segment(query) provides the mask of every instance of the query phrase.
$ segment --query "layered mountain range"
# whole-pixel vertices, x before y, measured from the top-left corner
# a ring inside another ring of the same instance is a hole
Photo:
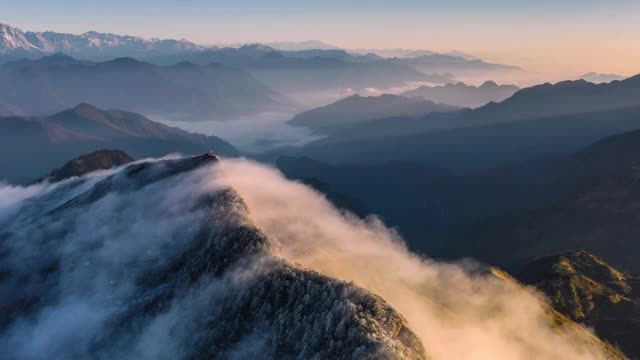
[[[640,126],[638,115],[640,101],[636,95],[640,88],[640,75],[618,82],[595,84],[584,81],[572,81],[535,86],[518,91],[511,97],[499,103],[491,103],[475,109],[408,117],[398,116],[370,120],[350,127],[323,139],[310,143],[299,149],[282,149],[279,154],[308,156],[314,159],[334,163],[381,163],[389,161],[410,161],[450,168],[454,172],[465,172],[510,164],[514,162],[533,159],[576,150],[604,137],[636,129]]]
[[[460,109],[458,107],[422,99],[387,94],[375,97],[365,97],[354,95],[326,106],[306,111],[297,115],[289,121],[290,125],[307,127],[320,134],[335,134],[355,126],[385,117],[412,117],[423,116],[433,112],[452,112]]]
[[[158,64],[171,65],[185,61],[207,66],[212,62],[246,70],[273,89],[291,96],[299,96],[298,92],[314,92],[343,89],[388,88],[414,82],[449,83],[457,74],[466,75],[473,74],[488,77],[493,74],[518,72],[522,70],[512,66],[488,63],[481,60],[454,53],[443,55],[431,52],[415,52],[412,57],[386,58],[369,52],[362,54],[328,47],[317,43],[318,48],[278,46],[274,47],[258,44],[250,44],[234,47],[201,46],[185,40],[161,40],[92,32],[78,35],[49,32],[26,32],[2,23],[0,27],[0,63],[25,58],[36,59],[59,52],[84,60],[105,61],[121,57],[129,57]]]
[[[521,89],[514,85],[499,85],[492,81],[488,81],[479,86],[467,85],[463,83],[448,84],[441,86],[421,86],[415,89],[404,92],[402,95],[410,97],[420,97],[432,101],[464,107],[474,108],[479,107],[491,102],[500,102],[505,100]]]
[[[374,213],[381,215],[388,224],[397,226],[412,248],[436,256],[455,258],[469,256],[508,268],[517,267],[533,258],[583,247],[624,271],[639,272],[634,260],[633,242],[636,211],[634,203],[637,130],[640,126],[640,110],[637,96],[638,76],[626,80],[598,85],[580,81],[540,86],[523,90],[503,102],[457,113],[427,115],[423,118],[383,119],[367,122],[296,150],[289,149],[281,153],[295,156],[281,158],[277,165],[288,176],[297,179],[314,178],[327,183],[336,191],[352,194]]]
[[[287,100],[256,80],[249,74],[240,70],[215,64],[200,66],[185,62],[170,66],[160,66],[128,58],[120,58],[104,62],[83,61],[59,53],[36,60],[20,60],[0,65],[0,99],[23,113],[34,115],[42,115],[74,106],[83,101],[107,108],[121,108],[169,117],[175,120],[223,120],[233,116],[253,114],[282,106]]]

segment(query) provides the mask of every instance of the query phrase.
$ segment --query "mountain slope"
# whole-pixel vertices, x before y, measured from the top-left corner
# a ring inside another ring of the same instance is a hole
[[[438,104],[431,101],[386,94],[375,97],[363,97],[355,95],[326,106],[306,111],[295,116],[289,123],[293,125],[307,127],[319,133],[328,134],[339,132],[350,127],[378,119],[391,117],[414,116],[422,116],[432,112],[449,112],[457,110],[457,107],[444,104]]]
[[[288,263],[272,254],[272,242],[252,223],[247,206],[233,189],[225,188],[199,193],[166,191],[194,178],[192,174],[215,165],[215,158],[206,155],[192,158],[133,164],[120,171],[90,179],[77,179],[46,190],[17,209],[15,218],[1,217],[0,245],[2,249],[0,318],[1,342],[7,344],[4,350],[9,357],[41,356],[37,343],[42,340],[49,356],[60,358],[115,356],[119,357],[224,358],[260,357],[269,359],[322,358],[388,358],[425,359],[425,351],[402,317],[380,298],[361,288]],[[29,246],[47,249],[65,248],[64,252],[44,251],[32,253]],[[172,212],[156,205],[172,201]],[[78,316],[72,326],[63,314]],[[44,326],[54,326],[57,330],[47,332]],[[34,320],[26,324],[20,320],[28,317]],[[21,337],[33,330],[33,336]],[[96,220],[102,226],[93,228]],[[39,273],[47,276],[27,276]]]
[[[82,102],[89,102],[105,108],[121,108],[186,120],[222,120],[239,114],[252,114],[274,108],[284,99],[243,71],[218,65],[198,66],[188,63],[182,63],[171,66],[159,66],[129,58],[121,58],[105,62],[80,61],[62,54],[56,54],[36,60],[22,60],[0,65],[0,98],[33,115],[40,115],[62,110]]]
[[[548,203],[527,211],[513,212],[487,220],[470,227],[451,244],[451,251],[458,253],[455,249],[464,249],[466,253],[497,264],[511,264],[515,261],[581,248],[599,255],[614,266],[629,272],[640,272],[636,259],[639,249],[635,240],[640,232],[636,225],[639,216],[638,207],[640,202],[637,166],[640,162],[638,155],[639,132],[635,131],[605,139],[576,154],[537,165],[531,171],[531,183],[538,183],[534,193],[540,193],[542,189],[551,189],[552,198]],[[529,185],[529,192],[535,188]],[[515,199],[524,197],[516,195]]]
[[[191,133],[154,122],[139,114],[116,110],[103,111],[89,104],[81,104],[73,108],[50,116],[33,118],[19,117],[0,118],[0,177],[11,182],[29,182],[44,173],[48,173],[55,166],[79,155],[107,147],[121,149],[137,158],[166,155],[175,152],[179,152],[187,154],[200,153],[211,150],[224,156],[234,156],[239,153],[234,147],[220,138]],[[22,160],[17,162],[14,154],[20,154]]]
[[[608,265],[600,259],[582,250],[578,250],[555,255],[546,256],[535,260],[519,273],[518,278],[524,282],[534,286],[543,292],[557,310],[574,320],[585,324],[594,329],[599,336],[620,347],[631,359],[640,356],[640,347],[636,340],[640,333],[640,278],[624,274]]]
[[[402,93],[403,96],[413,97],[416,96],[422,97],[428,100],[464,107],[476,108],[484,105],[490,102],[500,102],[510,97],[520,89],[514,85],[499,85],[491,81],[487,81],[478,87],[474,86],[470,86],[463,83],[448,84],[441,86],[430,87],[425,85]]]

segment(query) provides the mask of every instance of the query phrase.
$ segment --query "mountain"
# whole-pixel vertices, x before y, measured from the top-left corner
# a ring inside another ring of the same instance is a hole
[[[591,178],[609,172],[613,175],[624,169],[631,169],[639,163],[637,145],[640,141],[634,129],[640,128],[640,108],[635,108],[532,120],[405,136],[354,140],[337,142],[321,141],[297,151],[298,157],[282,157],[277,164],[284,174],[294,179],[315,178],[327,183],[335,190],[356,196],[374,213],[382,216],[389,225],[398,227],[412,250],[438,257],[453,259],[470,256],[492,264],[510,269],[535,257],[581,247],[601,255],[615,266],[625,270],[634,262],[634,253],[618,251],[635,236],[633,214],[617,216],[613,209],[601,214],[569,199]],[[633,209],[634,196],[629,196],[627,205],[623,201],[618,205],[611,199],[612,208]],[[606,237],[611,233],[617,234],[614,241]],[[392,160],[405,166],[391,166]],[[627,176],[627,182],[632,183],[633,176]]]
[[[640,88],[640,75],[623,81],[604,84],[594,84],[583,81],[543,85],[521,90],[501,103],[491,103],[475,109],[444,113],[432,113],[422,117],[379,119],[352,126],[325,138],[307,144],[301,148],[275,150],[276,155],[307,156],[317,160],[333,163],[382,163],[395,160],[426,163],[441,166],[448,166],[452,171],[463,172],[507,165],[511,163],[571,152],[605,137],[639,128],[640,97],[634,96]]]
[[[347,195],[358,200],[367,211],[364,215],[373,214],[383,219],[386,225],[393,227],[406,239],[408,246],[415,252],[437,256],[437,241],[451,220],[444,205],[454,205],[441,202],[440,198],[445,197],[448,192],[442,192],[437,199],[431,192],[437,193],[440,188],[431,187],[429,183],[449,175],[444,169],[426,164],[399,161],[376,164],[328,164],[306,157],[288,157],[284,156],[277,159],[276,164],[278,168],[287,178],[295,180],[315,179],[327,185],[334,192]],[[329,193],[327,197],[337,204],[341,202]],[[342,205],[343,208],[352,209],[351,207]],[[360,216],[364,212],[354,212]]]
[[[591,72],[582,75],[577,78],[577,80],[585,80],[589,82],[598,84],[599,83],[608,83],[614,81],[620,81],[625,79],[626,77],[621,75],[613,74],[603,74]]]
[[[88,154],[82,155],[74,159],[69,161],[59,168],[54,170],[42,180],[46,180],[50,182],[58,182],[70,178],[79,177],[98,170],[105,170],[130,163],[135,160],[125,152],[118,150],[99,150]]]
[[[450,252],[460,254],[459,248],[466,254],[477,257],[495,264],[510,266],[534,257],[547,255],[578,248],[597,254],[617,268],[634,273],[640,272],[636,259],[639,249],[635,240],[640,234],[636,221],[639,216],[640,193],[637,166],[640,161],[637,148],[640,141],[640,131],[635,131],[605,139],[573,155],[535,167],[540,187],[555,188],[554,197],[546,203],[525,211],[514,211],[482,221],[466,228],[463,233],[450,242]]]
[[[421,86],[415,89],[402,93],[403,96],[413,97],[418,96],[432,101],[450,104],[465,107],[475,108],[485,105],[490,102],[500,102],[510,97],[520,89],[514,85],[499,85],[492,81],[487,81],[478,87],[474,86],[470,86],[463,83],[448,84],[441,86]]]
[[[225,48],[208,50],[186,57],[175,57],[155,58],[151,60],[160,63],[173,63],[182,58],[197,64],[208,64],[213,62],[239,68],[249,72],[259,80],[276,90],[290,96],[296,96],[298,92],[312,92],[341,89],[387,88],[404,85],[408,82],[428,81],[440,83],[444,75],[431,75],[420,71],[411,65],[390,59],[386,59],[373,55],[352,55],[343,50],[317,50],[283,51],[260,44],[251,44],[236,48]]]
[[[121,58],[105,62],[81,61],[62,54],[56,54],[37,60],[21,60],[0,65],[0,98],[33,115],[40,115],[62,110],[82,102],[89,102],[105,108],[123,108],[186,120],[223,119],[241,114],[253,114],[274,108],[283,101],[282,96],[269,89],[245,72],[215,64],[199,66],[184,62],[170,66],[159,66],[129,58]]]
[[[389,358],[426,359],[425,348],[408,327],[406,320],[381,298],[362,288],[293,264],[276,255],[273,240],[265,235],[251,219],[247,205],[234,189],[227,187],[192,192],[190,181],[203,181],[198,175],[216,165],[216,158],[204,155],[190,158],[137,163],[97,177],[74,179],[55,187],[49,187],[36,196],[20,204],[14,217],[0,216],[2,257],[0,285],[0,326],[5,355],[19,359],[39,350],[38,341],[46,341],[47,356],[59,358],[116,356],[120,358],[142,357],[201,358],[262,358],[275,359],[318,358]],[[72,327],[68,316],[75,318]],[[34,336],[21,336],[32,331]],[[180,187],[189,191],[175,191]]]
[[[518,73],[523,72],[523,69],[515,66],[491,63],[478,59],[470,59],[465,56],[461,56],[454,54],[440,54],[436,53],[432,54],[426,54],[422,55],[416,54],[409,54],[410,57],[402,58],[396,58],[394,61],[411,65],[424,72],[431,73],[442,73],[449,72],[459,76],[478,74]],[[412,55],[420,55],[418,56],[411,56]]]
[[[241,160],[218,160],[215,156],[206,155],[168,160],[149,160],[79,178],[27,188],[3,186],[0,190],[13,196],[0,203],[0,294],[0,341],[7,358],[147,358],[380,359],[443,359],[474,356],[480,350],[491,357],[552,359],[591,356],[598,359],[624,359],[623,355],[581,326],[552,312],[539,298],[502,273],[479,268],[468,273],[463,266],[423,261],[409,254],[382,225],[339,214],[326,201],[302,185],[289,183],[267,168]],[[471,348],[459,348],[456,344],[477,339],[479,329],[485,336]],[[457,335],[450,342],[441,335]],[[299,197],[281,197],[282,191]]]
[[[360,53],[341,49],[316,41],[299,43],[247,44],[237,47],[217,47],[197,45],[186,40],[172,40],[144,39],[132,36],[99,33],[92,31],[79,35],[50,32],[26,32],[8,25],[0,25],[0,63],[24,58],[35,59],[60,52],[83,60],[104,61],[126,57],[162,65],[170,65],[186,61],[201,65],[216,63],[247,71],[260,81],[279,92],[305,103],[309,102],[310,96],[300,93],[311,93],[317,96],[329,91],[352,89],[357,91],[369,88],[384,89],[420,82],[443,84],[450,82],[457,76],[477,75],[488,79],[495,74],[518,72],[523,71],[516,67],[485,62],[462,53],[439,54],[429,51],[414,51],[404,52],[408,57],[395,57],[392,52],[380,52],[381,56],[372,51]]]
[[[386,94],[375,97],[365,97],[354,95],[326,106],[306,111],[297,115],[288,122],[292,125],[307,127],[318,133],[329,134],[341,131],[351,126],[368,122],[377,119],[392,117],[413,116],[421,116],[433,112],[449,112],[458,110],[457,107],[421,99]]]
[[[595,84],[583,80],[565,81],[554,84],[545,84],[526,88],[517,92],[511,97],[500,103],[491,103],[466,114],[465,121],[476,123],[511,121],[535,117],[539,118],[577,113],[585,113],[607,109],[640,106],[640,101],[635,95],[640,89],[640,75],[616,82]]]
[[[276,149],[266,156],[305,156],[322,162],[349,164],[380,164],[391,161],[418,163],[444,168],[455,174],[462,174],[570,153],[605,137],[640,128],[640,107],[598,111],[589,113],[545,117],[477,126],[468,126],[463,113],[433,113],[423,118],[404,117],[380,119],[354,125],[298,148]]]
[[[36,58],[60,52],[87,60],[102,61],[120,57],[142,57],[155,56],[202,51],[205,47],[192,43],[186,40],[175,40],[145,39],[138,37],[91,31],[80,35],[51,32],[25,32],[17,28],[4,24],[0,24],[0,62],[4,59]]]
[[[555,255],[551,255],[539,258],[527,265],[517,276],[522,282],[534,286],[545,294],[553,307],[573,320],[584,324],[595,330],[598,336],[618,346],[631,358],[640,357],[640,347],[636,340],[640,334],[640,277],[627,275],[608,265],[604,261],[585,251],[576,250]]]
[[[81,104],[75,107],[50,116],[40,117],[14,117],[0,118],[0,177],[9,181],[22,183],[30,181],[42,174],[51,171],[53,167],[69,159],[98,149],[111,148],[121,149],[137,158],[143,158],[153,156],[162,156],[177,152],[188,154],[199,153],[212,150],[224,156],[235,156],[239,153],[232,145],[217,137],[190,133],[152,121],[142,115],[118,110],[105,111],[88,104]],[[17,162],[14,154],[20,154],[22,160]]]

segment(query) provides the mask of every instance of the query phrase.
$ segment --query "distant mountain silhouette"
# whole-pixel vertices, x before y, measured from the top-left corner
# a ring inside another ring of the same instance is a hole
[[[544,293],[554,308],[571,319],[592,328],[599,337],[619,346],[626,355],[634,359],[640,356],[640,344],[636,341],[640,335],[640,325],[637,320],[640,309],[640,277],[627,275],[609,265],[597,257],[585,251],[576,250],[539,258],[529,264],[516,276],[523,282],[534,286]]]
[[[0,98],[30,114],[39,115],[61,110],[82,102],[89,102],[105,108],[123,108],[185,120],[221,119],[240,114],[252,114],[274,108],[284,100],[281,96],[266,87],[245,72],[220,65],[199,66],[185,62],[170,66],[159,66],[129,58],[121,58],[105,62],[82,61],[62,54],[56,54],[37,60],[21,60],[0,65]]]
[[[190,133],[152,121],[142,115],[118,110],[105,111],[88,104],[81,104],[73,108],[47,117],[14,117],[0,118],[0,178],[15,182],[23,183],[32,180],[43,173],[47,173],[60,164],[69,159],[98,149],[113,148],[121,149],[138,158],[164,155],[177,152],[188,154],[201,153],[211,150],[225,156],[234,156],[239,153],[232,145],[217,137]],[[16,161],[15,154],[20,154],[22,160]]]
[[[54,170],[48,175],[37,182],[45,180],[52,182],[56,182],[75,177],[79,177],[98,170],[106,170],[115,167],[127,164],[135,160],[126,153],[120,150],[99,150],[88,154],[82,155],[66,163],[61,167]]]
[[[478,125],[484,123],[492,123],[553,116],[590,112],[607,109],[640,106],[640,98],[636,95],[640,89],[640,75],[619,82],[595,84],[582,80],[560,82],[556,84],[544,84],[523,89],[517,92],[511,97],[500,103],[491,103],[467,113],[461,120],[470,124]]]
[[[567,82],[537,86],[521,90],[501,103],[492,103],[476,109],[445,113],[432,113],[423,117],[402,119],[394,118],[371,121],[337,132],[326,138],[307,144],[301,148],[280,150],[280,155],[308,156],[317,160],[335,163],[380,163],[396,160],[434,164],[441,166],[449,166],[456,171],[467,171],[506,165],[514,162],[574,151],[604,137],[639,128],[640,97],[636,96],[640,89],[640,75],[623,81],[596,85],[585,81]]]
[[[422,116],[432,112],[451,112],[459,109],[458,107],[445,104],[434,103],[428,100],[386,94],[375,97],[365,97],[354,95],[329,105],[304,112],[295,116],[289,123],[293,125],[307,127],[319,133],[329,134],[341,131],[352,126],[383,118],[409,116]]]
[[[495,74],[519,72],[519,68],[506,65],[489,63],[460,52],[441,54],[426,50],[377,51],[366,51],[362,52],[342,49],[317,41],[297,43],[249,44],[236,47],[220,47],[199,45],[185,40],[173,40],[147,39],[131,36],[100,33],[92,31],[79,35],[51,32],[26,32],[8,25],[0,24],[0,63],[25,58],[35,59],[58,52],[62,52],[83,60],[104,61],[122,57],[129,57],[157,64],[170,65],[184,61],[207,65],[213,62],[245,70],[270,87],[287,95],[294,95],[298,92],[314,92],[349,88],[359,90],[370,88],[386,89],[414,82],[427,82],[442,84],[450,82],[458,75],[481,75],[488,78]]]
[[[581,75],[576,79],[580,80],[581,79],[590,82],[598,84],[599,83],[607,83],[613,81],[618,81],[623,80],[627,77],[621,75],[613,74],[603,74],[592,72]]]
[[[280,92],[287,93],[342,89],[387,88],[404,85],[408,82],[425,81],[440,83],[449,81],[452,75],[430,75],[418,70],[412,65],[391,59],[386,59],[373,55],[352,55],[343,50],[319,50],[281,51],[261,44],[253,44],[235,48],[211,49],[184,57],[174,57],[156,58],[152,60],[161,63],[173,63],[182,58],[197,64],[219,63],[229,66],[241,68],[249,72],[259,80]]]
[[[441,73],[448,72],[453,73],[459,76],[463,75],[482,74],[513,73],[518,73],[524,70],[515,66],[491,63],[478,59],[472,59],[456,54],[436,54],[426,54],[419,56],[393,59],[397,62],[413,66],[422,71],[429,73]]]
[[[470,86],[463,83],[448,84],[441,86],[422,86],[412,90],[403,93],[402,95],[411,97],[416,96],[422,97],[428,100],[460,106],[474,108],[484,105],[490,102],[500,102],[510,97],[520,89],[514,85],[499,85],[491,81],[487,81],[478,87],[474,86]]]

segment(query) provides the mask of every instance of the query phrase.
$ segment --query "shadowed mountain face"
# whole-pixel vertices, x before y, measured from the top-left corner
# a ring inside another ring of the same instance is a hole
[[[108,108],[125,108],[130,110],[162,115],[184,120],[221,120],[232,116],[253,114],[276,108],[284,99],[243,71],[219,65],[198,66],[186,62],[170,66],[159,66],[129,58],[121,58],[105,62],[80,61],[62,54],[56,54],[37,60],[23,60],[0,65],[0,98],[29,114],[40,115],[57,111],[85,102]]]
[[[382,119],[356,125],[323,139],[315,141],[300,148],[276,150],[271,153],[278,155],[304,156],[328,163],[359,164],[378,164],[393,161],[420,163],[447,169],[453,173],[462,174],[565,154],[579,149],[605,137],[637,129],[640,125],[640,107],[624,109],[617,109],[588,113],[539,118],[480,126],[464,126],[452,129],[444,129],[459,124],[456,113],[432,114],[424,118],[398,118]]]
[[[534,286],[543,292],[550,301],[552,306],[565,315],[594,329],[597,335],[620,347],[631,359],[640,356],[640,346],[637,341],[640,331],[640,278],[624,274],[608,265],[600,259],[582,250],[578,250],[555,255],[545,256],[530,263],[518,276],[521,281]]]
[[[576,152],[565,154],[567,150],[597,139],[600,134],[638,127],[639,113],[632,110],[615,110],[598,114],[578,115],[548,119],[546,132],[538,130],[545,124],[544,120],[521,122],[417,136],[408,166],[391,168],[385,163],[403,147],[410,150],[407,138],[403,142],[386,139],[390,144],[378,152],[357,142],[358,147],[345,147],[341,144],[329,144],[323,151],[342,152],[341,158],[369,155],[370,164],[329,164],[306,158],[284,158],[277,163],[285,174],[293,178],[313,177],[329,184],[337,191],[354,194],[375,213],[379,214],[403,233],[412,249],[433,255],[456,258],[470,256],[504,267],[516,266],[535,257],[583,247],[600,255],[615,266],[628,271],[638,271],[633,251],[622,250],[633,249],[638,232],[636,228],[636,166],[640,165],[638,131],[610,137]],[[546,154],[547,158],[535,159],[533,153]],[[453,138],[454,133],[474,135]]]
[[[363,97],[355,95],[326,106],[306,111],[295,116],[289,123],[293,125],[307,127],[320,134],[330,134],[339,132],[357,125],[384,118],[410,116],[422,116],[434,112],[450,112],[460,109],[455,106],[435,103],[431,101],[386,94],[375,97]]]
[[[121,166],[134,161],[134,159],[124,152],[119,150],[100,150],[92,153],[83,155],[66,163],[61,167],[51,172],[45,179],[51,182],[58,182],[67,179],[84,175],[97,170],[106,170],[114,167]]]
[[[105,111],[88,104],[82,104],[71,109],[46,117],[29,118],[23,117],[14,117],[0,118],[0,177],[12,182],[29,182],[44,173],[48,173],[55,167],[71,158],[106,147],[122,149],[137,158],[166,155],[172,153],[194,154],[213,150],[223,156],[234,156],[239,153],[232,145],[217,137],[190,133],[154,122],[141,115],[118,110]],[[16,161],[15,154],[20,154],[22,161]]]
[[[532,199],[536,205],[525,211],[518,211],[511,205],[511,211],[501,216],[493,217],[468,228],[454,241],[450,241],[450,253],[479,257],[486,261],[506,266],[532,258],[580,248],[597,254],[617,268],[634,273],[640,272],[636,256],[638,249],[636,238],[640,235],[638,227],[640,196],[640,184],[638,175],[640,132],[634,131],[605,139],[575,154],[539,163],[531,164],[505,170],[501,176],[497,173],[485,179],[504,179],[504,181],[491,181],[496,188],[486,199],[502,194],[515,204],[532,203]],[[470,178],[467,184],[475,182]]]
[[[405,92],[402,95],[410,97],[418,96],[431,101],[449,104],[464,107],[476,108],[485,105],[490,102],[500,102],[510,97],[521,88],[514,85],[499,85],[492,81],[487,81],[478,87],[474,86],[470,86],[463,83],[448,84],[434,87],[424,86]]]
[[[364,358],[425,359],[425,351],[402,317],[382,299],[361,288],[291,264],[272,254],[273,241],[254,225],[245,203],[233,189],[219,186],[209,187],[207,191],[179,191],[185,186],[193,190],[204,184],[203,171],[211,172],[216,163],[215,157],[205,155],[186,159],[136,163],[118,171],[88,178],[74,179],[44,188],[40,193],[13,207],[3,206],[0,218],[0,275],[0,338],[5,356],[12,358],[43,358],[43,349],[49,358],[256,358],[279,359],[315,358]]]

